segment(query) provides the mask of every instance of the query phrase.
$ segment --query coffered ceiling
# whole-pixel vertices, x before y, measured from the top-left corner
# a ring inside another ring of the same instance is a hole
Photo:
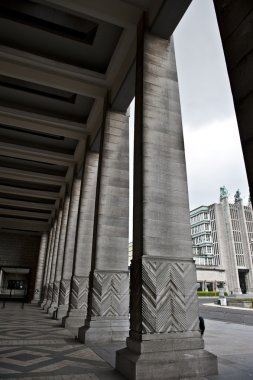
[[[74,175],[78,175],[82,166],[85,149],[97,149],[105,99],[109,97],[109,104],[114,110],[125,112],[134,96],[136,37],[137,25],[145,11],[150,31],[166,39],[170,36],[189,5],[191,0],[130,0],[126,1],[114,0],[1,0],[0,5],[0,230],[5,231],[29,231],[33,233],[40,233],[49,229],[53,219],[72,181]]]

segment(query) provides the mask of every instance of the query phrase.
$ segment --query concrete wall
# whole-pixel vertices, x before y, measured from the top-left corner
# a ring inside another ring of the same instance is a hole
[[[40,236],[25,235],[10,233],[0,233],[0,267],[4,266],[17,267],[25,267],[30,268],[30,276],[28,290],[28,300],[30,300],[32,296],[34,286],[37,264],[37,262],[40,244]]]

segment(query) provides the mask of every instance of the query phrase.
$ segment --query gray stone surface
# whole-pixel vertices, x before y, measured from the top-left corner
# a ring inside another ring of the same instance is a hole
[[[144,38],[143,67],[141,54],[142,44],[138,45],[135,140],[134,155],[134,214],[133,237],[133,259],[131,263],[130,337],[127,341],[127,348],[117,352],[116,368],[129,379],[147,379],[184,378],[217,373],[217,362],[215,356],[203,350],[203,345],[198,328],[198,303],[196,295],[196,270],[192,257],[192,245],[190,231],[189,209],[183,135],[174,48],[172,42],[145,33]],[[141,42],[141,32],[139,36]]]
[[[73,267],[74,254],[75,246],[76,232],[78,215],[79,205],[81,186],[81,179],[75,177],[73,184],[70,203],[66,235],[64,251],[64,257],[62,271],[62,275],[60,283],[59,304],[58,302],[57,318],[60,319],[66,316],[68,311],[69,306],[70,286],[71,279]]]
[[[44,310],[48,311],[50,307],[52,302],[53,290],[53,283],[55,276],[56,264],[58,252],[59,241],[61,226],[62,219],[62,215],[63,213],[61,208],[58,213],[57,219],[57,223],[53,248],[52,259],[51,264],[49,281],[47,297],[47,301],[44,307]]]
[[[57,255],[55,274],[53,286],[52,302],[48,311],[49,314],[52,314],[58,306],[60,287],[60,282],[62,274],[63,261],[64,255],[64,251],[66,235],[68,218],[70,202],[70,195],[66,194],[64,202],[62,219],[60,233],[58,250]]]
[[[95,239],[93,246],[94,261],[91,270],[91,300],[85,325],[79,331],[79,337],[81,341],[97,342],[99,339],[104,342],[108,342],[116,340],[124,340],[128,332],[129,296],[128,257],[128,211],[129,205],[128,201],[129,195],[129,153],[128,138],[129,130],[128,126],[129,120],[129,115],[108,111],[106,116],[103,145],[100,153],[99,172],[99,179],[97,189],[97,207],[95,217]],[[119,328],[119,322],[126,327]]]
[[[47,301],[47,295],[49,282],[50,274],[51,263],[52,259],[53,247],[56,229],[56,221],[54,221],[50,231],[50,235],[49,242],[47,250],[47,256],[45,270],[43,282],[43,288],[42,297],[41,308],[45,308],[44,307]]]
[[[93,242],[93,234],[96,191],[97,180],[98,162],[99,156],[97,153],[87,152],[84,171],[83,172],[82,185],[78,221],[73,274],[71,281],[70,303],[67,317],[64,321],[64,326],[71,329],[72,332],[74,328],[75,334],[76,336],[78,333],[78,327],[84,326],[84,321],[87,315],[89,282],[89,278],[91,267],[91,262]]]
[[[40,247],[38,261],[36,273],[35,287],[34,294],[33,298],[31,302],[34,303],[38,303],[40,302],[42,289],[43,281],[44,270],[46,258],[47,249],[48,241],[48,233],[43,233],[41,237]]]

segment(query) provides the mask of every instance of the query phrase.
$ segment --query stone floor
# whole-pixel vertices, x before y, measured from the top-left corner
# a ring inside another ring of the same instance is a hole
[[[67,330],[61,327],[58,321],[52,320],[46,313],[36,306],[27,304],[22,309],[20,304],[7,303],[4,309],[0,307],[0,379],[25,379],[62,380],[66,379],[70,380],[120,380],[124,378],[118,373],[105,361],[90,348],[75,341],[73,335]]]
[[[23,310],[20,304],[7,304],[3,310],[0,303],[0,379],[72,380],[121,380],[125,379],[113,369],[116,350],[124,346],[123,342],[118,344],[88,347],[77,342],[71,332],[59,326],[59,321],[52,320],[44,311],[33,305],[25,305]],[[219,375],[205,378],[209,380],[244,380],[253,379],[253,326],[210,320],[206,320],[205,343],[206,349],[218,356],[219,370]]]

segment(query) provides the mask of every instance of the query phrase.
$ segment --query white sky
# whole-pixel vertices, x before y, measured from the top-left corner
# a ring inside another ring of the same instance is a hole
[[[219,201],[219,188],[225,184],[229,192],[231,202],[236,191],[239,187],[243,200],[247,204],[249,193],[248,186],[231,92],[213,4],[212,0],[194,0],[190,6],[174,34],[176,56],[185,145],[190,206],[190,210],[202,205],[208,205]],[[134,108],[133,102],[130,108],[130,172],[132,167]],[[132,216],[132,198],[130,190],[130,242],[132,239],[131,224]],[[130,183],[132,178],[130,173]]]
[[[202,204],[208,205],[219,201],[219,187],[225,185],[229,191],[231,203],[236,191],[239,187],[243,199],[247,204],[249,193],[248,186],[237,124],[226,66],[213,4],[212,0],[194,0],[179,25],[174,35],[179,84],[185,143],[190,207],[192,209]]]

